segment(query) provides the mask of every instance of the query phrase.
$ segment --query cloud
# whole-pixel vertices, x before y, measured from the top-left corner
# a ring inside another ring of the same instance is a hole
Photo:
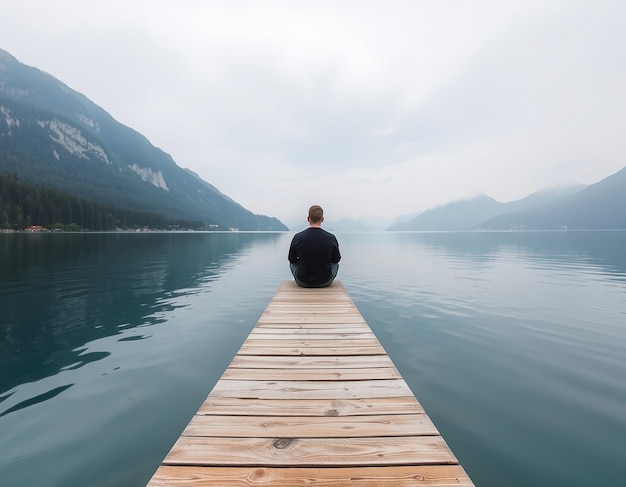
[[[574,182],[592,183],[625,166],[626,143],[620,133],[626,111],[624,90],[626,14],[621,1],[551,1],[503,2],[494,0],[466,1],[268,1],[112,1],[87,5],[77,0],[0,2],[6,3],[0,23],[0,45],[24,62],[42,68],[81,92],[174,157],[179,165],[189,168],[252,211],[290,219],[314,202],[326,203],[327,211],[338,217],[377,214],[390,217],[421,210],[481,191],[506,202],[550,185]]]

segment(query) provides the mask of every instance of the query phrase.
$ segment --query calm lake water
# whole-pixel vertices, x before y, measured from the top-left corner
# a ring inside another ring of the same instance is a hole
[[[477,486],[625,486],[626,479],[626,232],[499,233],[337,233],[343,257],[338,277]],[[292,233],[183,233],[173,234],[0,234],[0,483],[3,487],[144,486],[231,360],[282,281],[290,277],[286,256]]]

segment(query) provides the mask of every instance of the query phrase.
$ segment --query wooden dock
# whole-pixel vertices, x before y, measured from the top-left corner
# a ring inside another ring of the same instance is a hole
[[[242,347],[149,482],[148,487],[179,486],[300,486],[306,485],[335,486],[473,486],[472,482],[416,399],[339,281],[325,289],[302,289],[290,281],[284,281]]]

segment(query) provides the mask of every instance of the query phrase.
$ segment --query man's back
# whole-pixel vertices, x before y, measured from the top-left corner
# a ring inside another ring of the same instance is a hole
[[[341,258],[336,237],[331,233],[319,227],[310,227],[305,230],[294,235],[289,251],[289,262],[297,266],[294,276],[299,283],[310,286],[319,286],[331,282],[336,274],[336,266]]]

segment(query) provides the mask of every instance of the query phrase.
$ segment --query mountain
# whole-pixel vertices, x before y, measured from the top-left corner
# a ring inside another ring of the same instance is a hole
[[[467,230],[471,229],[486,219],[493,217],[501,213],[503,205],[490,197],[483,195],[472,199],[455,202],[428,210],[407,221],[397,223],[388,228],[389,230],[400,231],[446,231]]]
[[[504,213],[511,213],[528,210],[542,206],[572,195],[580,191],[585,188],[585,185],[580,184],[578,185],[573,185],[544,189],[533,193],[521,199],[503,204]]]
[[[377,231],[383,230],[389,225],[388,220],[371,217],[369,218],[342,218],[325,223],[325,228],[330,231],[362,232]]]
[[[616,173],[573,194],[565,196],[531,209],[500,215],[482,222],[479,227],[486,229],[506,230],[511,229],[543,230],[548,229],[626,229],[626,167]]]
[[[103,109],[49,74],[21,63],[7,52],[0,49],[0,171],[17,174],[22,180],[65,191],[75,196],[126,209],[158,213],[170,218],[204,222],[205,228],[251,230],[288,230],[278,219],[252,213],[191,171],[178,166],[169,154],[154,146],[141,134],[117,121]]]
[[[580,191],[584,186],[577,185],[558,188],[554,188],[536,192],[522,199],[506,203],[501,203],[490,197],[483,195],[470,199],[455,202],[428,210],[421,213],[409,220],[399,221],[391,226],[388,230],[429,231],[455,231],[472,230],[476,228],[491,228],[487,222],[494,222],[501,216],[512,214],[542,207],[570,196]]]
[[[409,214],[403,214],[397,217],[392,220],[388,227],[391,227],[397,224],[401,223],[405,223],[409,221],[422,214],[424,212],[422,211],[418,212],[414,212]]]

